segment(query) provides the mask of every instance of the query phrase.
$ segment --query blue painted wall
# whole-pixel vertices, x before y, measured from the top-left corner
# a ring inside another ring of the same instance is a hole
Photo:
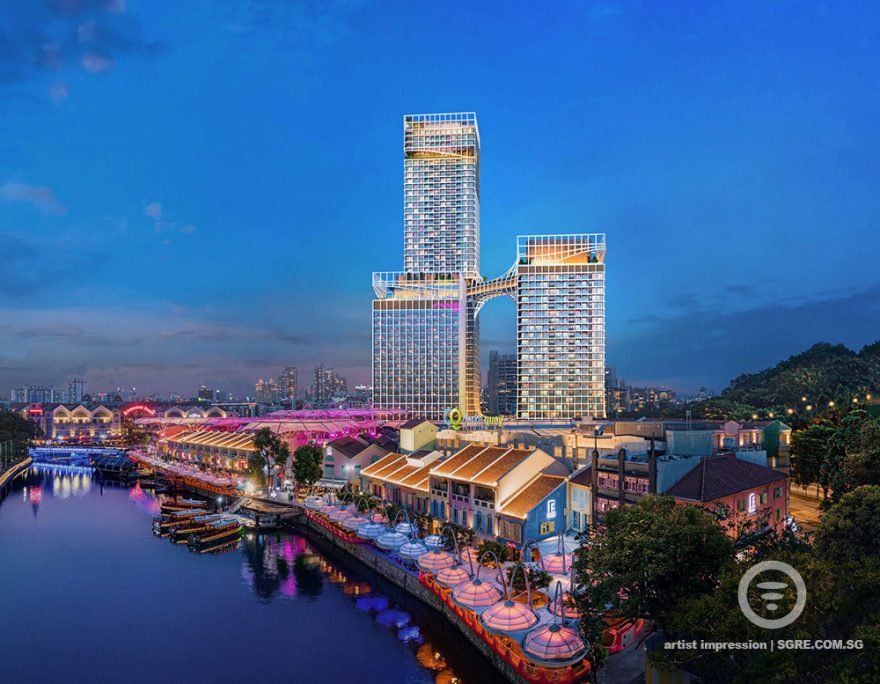
[[[566,513],[567,493],[566,484],[563,480],[558,487],[528,513],[524,528],[523,541],[532,538],[539,540],[546,538],[566,529]],[[540,524],[551,520],[555,523],[553,532],[540,533]],[[548,517],[551,502],[552,500],[555,515]]]

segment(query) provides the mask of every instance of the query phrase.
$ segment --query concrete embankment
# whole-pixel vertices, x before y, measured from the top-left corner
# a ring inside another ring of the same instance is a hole
[[[288,521],[296,528],[322,540],[327,547],[341,551],[431,608],[446,618],[493,666],[506,680],[513,682],[525,682],[512,667],[494,651],[466,625],[432,592],[420,583],[416,574],[398,565],[381,555],[365,544],[347,542],[319,525],[313,525],[304,513]]]
[[[10,466],[0,474],[0,491],[16,477],[30,466],[33,460],[31,457],[27,457],[27,458]]]

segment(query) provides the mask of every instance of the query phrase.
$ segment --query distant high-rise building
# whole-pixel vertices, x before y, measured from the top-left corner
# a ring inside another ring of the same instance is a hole
[[[322,363],[314,369],[314,381],[310,389],[309,397],[315,404],[322,405],[329,403],[335,397],[346,394],[348,390],[347,382],[345,378],[336,372],[334,368],[327,366]]]
[[[261,378],[255,385],[255,399],[258,403],[271,404],[276,404],[279,400],[279,390],[278,383],[272,378],[265,380]]]
[[[209,403],[214,401],[217,393],[216,391],[204,385],[202,385],[198,391],[197,396],[198,402],[204,402]]]
[[[517,409],[517,384],[518,380],[517,359],[515,354],[501,354],[497,351],[491,351],[489,355],[489,361],[487,391],[487,410],[490,415],[516,415]]]
[[[81,379],[76,378],[68,383],[67,395],[65,400],[70,403],[79,403],[83,401],[83,397],[86,393],[85,390],[87,383]]]
[[[289,366],[284,369],[279,379],[279,388],[283,399],[295,399],[297,395],[298,373],[297,367],[293,366]]]

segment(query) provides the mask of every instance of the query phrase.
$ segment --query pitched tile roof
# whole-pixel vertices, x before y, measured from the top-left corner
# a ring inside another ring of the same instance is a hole
[[[414,471],[397,481],[402,486],[427,492],[429,488],[429,474],[433,463],[422,467],[415,467]]]
[[[451,473],[485,448],[484,446],[478,445],[470,445],[455,454],[435,468],[432,472],[433,475],[445,476]]]
[[[430,421],[423,419],[413,419],[407,421],[400,425],[399,429],[412,429],[426,422],[430,423]]]
[[[786,473],[738,458],[733,454],[728,453],[702,458],[700,462],[665,493],[676,497],[692,501],[709,502],[734,494],[789,478]]]
[[[349,436],[345,436],[334,440],[328,443],[327,446],[332,447],[334,454],[338,452],[350,459],[356,456],[368,446],[366,442]]]
[[[405,455],[392,452],[384,456],[375,462],[362,469],[361,475],[378,478],[395,470],[407,461]]]
[[[470,480],[478,473],[486,468],[508,451],[507,447],[489,447],[481,451],[449,475],[452,478],[463,480]]]
[[[592,483],[592,466],[587,466],[575,472],[570,478],[570,482],[574,484],[586,487],[590,487]]]
[[[538,474],[510,497],[507,501],[502,503],[498,512],[503,515],[525,519],[529,512],[565,481],[563,477],[545,474]]]
[[[524,460],[533,452],[522,449],[510,449],[486,468],[472,478],[475,484],[491,486],[497,484],[498,480]]]

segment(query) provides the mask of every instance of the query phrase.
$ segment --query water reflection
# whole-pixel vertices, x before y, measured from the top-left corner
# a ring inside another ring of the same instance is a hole
[[[421,667],[435,673],[435,682],[455,683],[460,681],[437,646],[429,642],[410,613],[373,588],[369,582],[334,563],[303,537],[284,535],[263,535],[251,533],[243,538],[240,546],[243,558],[241,575],[245,582],[263,602],[270,602],[276,598],[312,600],[321,594],[325,582],[339,588],[342,594],[350,598],[356,609],[371,616],[375,624],[394,632],[398,640],[411,646],[417,661]]]
[[[386,631],[409,652],[424,674],[435,682],[459,682],[454,668],[467,675],[468,680],[495,681],[494,671],[468,651],[466,643],[428,609],[378,578],[372,581],[358,575],[347,566],[326,555],[305,537],[286,533],[266,535],[249,532],[226,556],[233,587],[238,594],[244,589],[263,603],[278,601],[319,601],[324,593],[334,593],[346,597],[352,611],[369,617],[376,630]],[[89,469],[33,467],[8,492],[13,504],[27,506],[35,515],[56,521],[67,516],[51,506],[51,499],[74,501],[90,494],[103,497],[110,491],[123,505],[127,505],[139,513],[134,524],[137,529],[149,529],[149,519],[160,513],[162,502],[168,499],[167,495],[157,494],[135,482],[134,486],[97,480]],[[215,568],[221,567],[221,560],[195,558],[186,562],[213,563]],[[180,559],[188,554],[184,549],[175,548],[171,555]],[[168,541],[157,539],[148,541],[157,545]],[[241,575],[235,588],[235,568]],[[101,553],[90,546],[89,553]],[[161,564],[176,562],[161,560]]]

